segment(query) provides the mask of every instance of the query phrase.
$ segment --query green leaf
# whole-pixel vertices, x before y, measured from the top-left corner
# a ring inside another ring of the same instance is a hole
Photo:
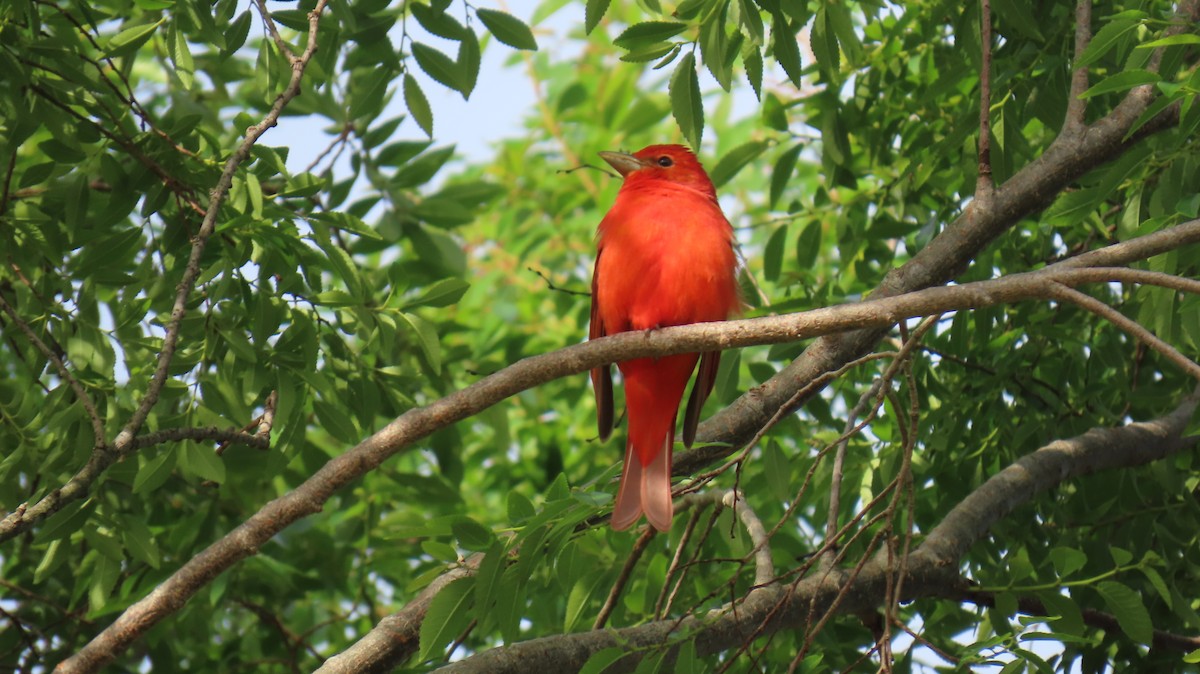
[[[1162,38],[1138,45],[1137,49],[1143,49],[1183,45],[1200,44],[1200,35],[1192,33],[1182,33],[1175,35]]]
[[[224,483],[226,476],[225,466],[222,460],[211,447],[202,446],[195,442],[188,441],[183,443],[182,453],[180,457],[181,466],[202,479],[218,483]]]
[[[466,629],[471,619],[471,600],[475,579],[471,577],[463,577],[455,580],[443,587],[432,600],[420,628],[419,637],[420,648],[418,660],[423,662],[435,656],[439,656],[454,639]]]
[[[421,542],[421,549],[432,557],[438,560],[451,563],[455,563],[460,560],[460,556],[456,548],[452,545],[441,541],[431,540],[426,540]]]
[[[1102,94],[1127,90],[1140,85],[1157,83],[1162,79],[1158,74],[1143,70],[1128,70],[1107,78],[1080,94],[1080,98],[1087,99]]]
[[[1079,550],[1059,546],[1054,548],[1050,552],[1050,557],[1059,578],[1066,578],[1085,566],[1087,560],[1087,555]]]
[[[465,27],[456,19],[445,12],[424,4],[415,2],[404,3],[421,26],[431,34],[447,39],[457,41],[462,39],[463,35],[467,32]]]
[[[756,99],[761,100],[761,93],[763,78],[763,69],[764,67],[762,55],[757,45],[748,41],[743,49],[743,63],[745,70],[747,80],[755,93]]]
[[[498,41],[513,48],[523,50],[536,51],[538,47],[533,34],[529,27],[519,19],[508,13],[496,10],[477,8],[475,13],[484,25]]]
[[[64,545],[64,539],[58,539],[52,541],[47,548],[46,553],[39,562],[34,572],[34,582],[40,584],[62,564],[66,560],[69,555],[68,545]]]
[[[776,441],[773,440],[767,443],[764,453],[764,470],[767,482],[773,496],[780,501],[787,501],[793,498],[794,494],[791,479],[791,465]]]
[[[585,663],[583,667],[579,670],[579,674],[604,674],[608,668],[627,655],[625,649],[614,646],[597,651],[592,654]]]
[[[486,551],[492,546],[496,539],[493,532],[471,518],[463,516],[457,519],[451,524],[452,533],[463,549],[474,551]]]
[[[461,76],[461,82],[464,87],[460,90],[465,101],[476,85],[481,65],[481,49],[476,35],[468,30],[460,44],[457,62],[458,69]]]
[[[507,517],[510,523],[517,524],[536,515],[536,511],[532,502],[524,495],[516,491],[510,491],[507,496]]]
[[[773,47],[772,52],[776,60],[796,87],[801,87],[802,66],[797,36],[781,13],[775,13],[773,17],[771,34]]]
[[[458,65],[455,61],[437,49],[418,42],[412,42],[412,53],[422,71],[441,84],[456,91],[462,92],[464,86]]]
[[[606,579],[604,573],[591,573],[584,575],[577,580],[568,594],[567,598],[564,625],[564,632],[572,632],[579,629],[581,620],[584,620],[591,598]]]
[[[432,110],[426,97],[415,78],[406,73],[403,80],[403,93],[406,106],[413,118],[425,133],[432,139],[433,121]]]
[[[1168,608],[1173,608],[1173,598],[1169,588],[1159,572],[1152,567],[1143,565],[1139,568],[1154,588]]]
[[[149,39],[152,35],[167,19],[163,18],[151,24],[146,24],[135,26],[122,30],[109,41],[106,50],[109,56],[115,56],[127,50],[132,51]]]
[[[320,222],[343,231],[376,241],[382,241],[383,237],[374,229],[359,218],[347,212],[335,211],[315,212],[308,215],[310,221]]]
[[[667,55],[660,64],[656,64],[653,69],[656,70],[668,63],[677,55],[680,50],[680,45],[676,44],[662,43],[653,43],[649,45],[638,47],[620,56],[620,60],[634,63],[650,61]]]
[[[243,47],[247,38],[251,24],[251,15],[248,10],[242,12],[230,25],[228,30],[225,34],[225,44],[221,52],[222,58],[227,58]]]
[[[455,146],[446,146],[424,153],[418,158],[403,165],[390,180],[390,184],[394,187],[403,188],[417,187],[426,184],[443,166],[453,155]]]
[[[613,44],[624,49],[629,50],[639,47],[662,42],[682,32],[687,28],[687,24],[678,22],[656,21],[649,21],[635,24],[629,27],[613,40]]]
[[[88,593],[89,607],[89,613],[94,614],[103,609],[112,593],[120,574],[121,562],[104,555],[98,555],[94,557],[95,563],[92,569],[91,580]]]
[[[1183,661],[1189,664],[1195,664],[1200,663],[1200,649],[1196,649],[1184,656]]]
[[[146,458],[147,449],[138,454],[140,465],[134,480],[133,489],[134,494],[144,494],[153,492],[165,483],[173,471],[177,460],[177,454],[172,448],[164,448],[156,453],[152,458]]]
[[[1142,16],[1128,16],[1110,21],[1094,34],[1083,53],[1074,65],[1076,69],[1089,66],[1109,52],[1125,34],[1136,28],[1140,25]]]
[[[184,33],[179,27],[178,23],[172,23],[169,33],[170,41],[170,55],[178,76],[186,89],[191,89],[194,82],[194,62]]]
[[[1128,637],[1138,643],[1151,644],[1153,637],[1153,626],[1149,615],[1139,595],[1127,586],[1114,581],[1102,581],[1095,586],[1104,600],[1109,610],[1117,619],[1118,624]]]
[[[380,166],[399,166],[406,163],[431,146],[429,141],[398,141],[385,146],[375,157],[375,162]]]
[[[603,18],[609,7],[611,0],[587,0],[585,11],[585,34],[590,34]]]
[[[710,173],[710,178],[716,188],[724,185],[740,171],[761,155],[770,145],[764,141],[750,141],[732,149],[724,155]]]
[[[470,284],[458,278],[447,278],[436,282],[424,289],[422,293],[404,304],[405,309],[421,306],[443,307],[455,304],[469,288]]]
[[[766,280],[773,283],[778,281],[782,267],[783,255],[786,245],[789,228],[785,225],[775,228],[768,239],[763,252],[763,260],[764,276]]]
[[[495,540],[487,551],[477,570],[474,593],[475,611],[482,626],[487,629],[486,622],[490,615],[499,593],[499,587],[507,561],[508,555],[503,541]]]
[[[313,400],[313,410],[321,427],[335,439],[343,443],[352,445],[361,439],[361,435],[356,427],[352,418],[345,408],[322,399]]]
[[[770,181],[769,194],[769,206],[774,208],[791,178],[800,152],[803,148],[803,144],[797,144],[780,154],[773,168]]]
[[[37,541],[42,543],[57,540],[68,536],[80,530],[94,511],[94,503],[88,500],[75,502],[67,505],[46,520],[44,527],[38,533],[36,537]]]
[[[150,529],[141,518],[132,516],[123,516],[121,520],[122,526],[121,534],[124,546],[132,557],[145,563],[154,568],[159,568],[161,561],[161,552]]]
[[[441,349],[436,326],[414,314],[401,311],[400,315],[411,328],[417,339],[427,363],[434,372],[441,372]]]
[[[669,89],[673,115],[682,133],[694,149],[699,149],[704,125],[704,114],[695,65],[695,56],[689,51],[680,61],[671,78]]]

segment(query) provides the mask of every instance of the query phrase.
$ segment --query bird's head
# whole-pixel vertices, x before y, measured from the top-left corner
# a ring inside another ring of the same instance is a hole
[[[622,152],[599,152],[600,156],[623,176],[626,187],[663,182],[682,185],[695,189],[715,198],[715,189],[710,179],[696,156],[687,147],[680,145],[652,145],[631,154]]]

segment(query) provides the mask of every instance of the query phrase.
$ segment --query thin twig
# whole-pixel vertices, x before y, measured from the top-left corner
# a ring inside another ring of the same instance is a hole
[[[992,34],[992,18],[989,0],[981,0],[981,48],[982,52],[980,78],[980,106],[978,152],[978,173],[975,197],[988,202],[994,188],[990,152],[990,110],[991,88]]]
[[[574,290],[558,286],[544,273],[532,267],[527,267],[527,270],[532,272],[539,276],[546,284],[549,290],[554,291],[561,292],[572,295],[587,297],[591,296],[590,292]]]
[[[653,615],[657,618],[662,618],[665,610],[664,605],[669,592],[673,597],[674,593],[671,589],[673,577],[680,567],[684,551],[702,514],[702,508],[694,507],[690,511],[688,520],[667,569],[659,595],[656,600]],[[676,590],[683,581],[682,573],[675,583]]]
[[[850,438],[874,418],[877,409],[883,398],[882,392],[885,384],[890,384],[891,378],[887,373],[875,379],[871,387],[861,395],[855,406],[848,412],[842,435],[836,443],[830,488],[829,505],[826,526],[826,541],[832,540],[837,530],[838,515],[840,511],[840,498],[844,467],[844,461]],[[871,416],[859,424],[858,417],[864,412],[870,400],[874,400]],[[835,549],[831,545],[825,554],[831,553]],[[889,366],[888,373],[893,372]]]
[[[1110,322],[1130,335],[1155,350],[1196,379],[1200,380],[1200,365],[1185,356],[1171,345],[1156,336],[1139,323],[1130,319],[1111,307],[1081,292],[1060,283],[1052,281],[1050,287],[1052,295],[1061,301],[1070,302]]]
[[[597,630],[603,628],[611,614],[638,561],[656,535],[658,530],[651,526],[646,526],[631,550],[601,609],[593,623],[592,629]]]
[[[276,25],[270,15],[270,13],[263,0],[253,0],[264,26],[272,40],[281,53],[287,58],[290,64],[295,65],[299,60],[295,55],[290,46],[282,37]]]
[[[167,442],[186,440],[219,441],[224,444],[239,444],[248,446],[258,449],[269,449],[269,439],[263,436],[248,433],[245,429],[209,427],[188,427],[184,428],[170,428],[139,436],[127,445],[126,452],[133,452],[151,446]]]
[[[705,484],[734,466],[742,462],[767,433],[789,413],[791,405],[785,404],[776,410],[771,418],[756,433],[736,455],[717,468],[699,475],[693,482],[684,485],[676,494],[680,494],[698,490]],[[883,352],[864,356],[846,364],[836,370],[825,373],[795,393],[792,399],[798,399],[808,394],[811,390],[839,377],[848,371],[862,364],[883,358],[894,357],[895,353]]]
[[[741,521],[752,542],[751,553],[755,560],[755,587],[764,587],[774,582],[776,575],[770,544],[770,540],[760,518],[741,496],[738,492],[731,490],[725,493],[722,500],[724,506],[732,509]]]
[[[103,420],[98,412],[94,402],[82,385],[65,365],[61,358],[42,341],[32,329],[13,308],[1,294],[0,297],[0,308],[27,338],[54,366],[59,375],[66,381],[83,407],[91,423],[94,435],[94,446],[96,450],[104,450],[107,446]]]

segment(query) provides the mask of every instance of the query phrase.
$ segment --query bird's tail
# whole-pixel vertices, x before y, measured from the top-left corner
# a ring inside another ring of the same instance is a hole
[[[628,417],[628,437],[625,458],[625,465],[612,516],[612,526],[618,530],[629,528],[644,513],[651,525],[663,532],[670,529],[673,513],[670,481],[676,417],[681,399],[697,359],[694,353],[658,359],[644,359],[621,363],[624,376]]]
[[[661,449],[648,464],[643,465],[631,439],[627,443],[624,467],[611,521],[614,530],[623,530],[635,523],[643,513],[654,527],[663,532],[670,530],[673,514],[673,505],[671,493],[671,460],[674,430],[668,435]]]

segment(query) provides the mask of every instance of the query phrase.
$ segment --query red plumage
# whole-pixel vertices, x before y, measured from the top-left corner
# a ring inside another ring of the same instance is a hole
[[[596,264],[593,277],[590,339],[620,332],[726,319],[740,306],[732,228],[719,207],[712,182],[695,156],[682,145],[653,145],[632,154],[601,152],[601,156],[622,174],[624,182],[613,205],[598,227]],[[685,389],[698,360],[701,370],[689,401],[684,424],[684,444],[691,446],[701,408],[715,381],[719,352],[631,360],[618,364],[625,383],[628,430],[625,466],[612,517],[613,528],[624,529],[636,522],[644,511],[650,524],[663,531],[669,530],[673,513],[670,478],[676,416]],[[601,439],[610,435],[614,416],[610,367],[592,370]]]

